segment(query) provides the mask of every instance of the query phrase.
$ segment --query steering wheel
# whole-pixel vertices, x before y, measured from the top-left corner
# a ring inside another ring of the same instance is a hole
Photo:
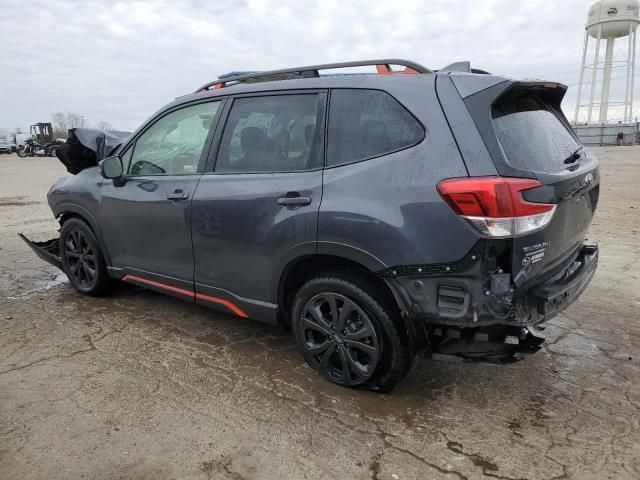
[[[166,173],[166,170],[159,166],[151,162],[144,160],[138,160],[131,168],[131,173],[137,175],[151,174],[152,175],[157,174],[161,174]],[[142,171],[147,170],[149,171]]]

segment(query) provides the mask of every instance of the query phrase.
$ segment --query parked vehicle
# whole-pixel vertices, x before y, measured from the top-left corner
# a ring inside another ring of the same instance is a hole
[[[39,256],[65,270],[73,287],[89,295],[104,294],[114,278],[237,315],[291,328],[306,362],[336,384],[389,391],[408,373],[418,352],[506,362],[538,349],[541,341],[528,330],[547,321],[574,302],[590,282],[597,265],[598,247],[583,243],[599,197],[598,159],[582,148],[559,107],[567,88],[559,83],[514,81],[471,68],[465,61],[434,72],[416,63],[400,60],[381,60],[305,67],[228,77],[207,84],[161,109],[127,139],[107,138],[104,133],[76,129],[57,155],[74,175],[62,178],[49,190],[48,201],[61,226],[59,238],[37,244],[23,237]],[[375,64],[379,74],[321,75],[322,70]]]
[[[62,140],[53,138],[53,132],[51,123],[38,123],[30,126],[30,138],[25,139],[17,152],[19,157],[48,156],[55,157],[56,150],[63,142]]]
[[[23,158],[36,156],[36,152],[40,152],[40,156],[45,156],[46,153],[35,140],[31,139],[27,139],[18,149],[17,153],[19,157]]]
[[[45,156],[54,157],[58,148],[60,144],[56,143],[56,144],[41,145],[36,141],[32,139],[27,139],[29,140],[25,140],[24,144],[19,147],[17,151],[18,156],[23,158],[28,157],[41,156]]]
[[[16,142],[18,148],[23,145],[25,141],[32,138],[30,134],[18,133],[16,134],[15,135],[15,144]]]
[[[0,153],[15,153],[17,150],[17,146],[15,143],[12,135],[11,135],[7,138],[0,139]]]
[[[0,140],[0,154],[6,153],[7,154],[13,153],[12,152],[12,148],[10,143],[4,140]]]

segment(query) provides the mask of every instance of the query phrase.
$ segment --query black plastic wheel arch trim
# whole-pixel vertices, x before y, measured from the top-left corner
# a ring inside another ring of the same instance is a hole
[[[385,278],[394,278],[402,276],[407,276],[418,275],[422,276],[443,275],[462,272],[470,268],[480,257],[486,246],[485,242],[479,241],[463,258],[457,261],[448,263],[421,264],[403,265],[397,265],[378,271],[377,274]]]

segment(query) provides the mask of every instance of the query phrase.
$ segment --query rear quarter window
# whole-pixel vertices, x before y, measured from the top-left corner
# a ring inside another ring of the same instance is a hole
[[[541,97],[529,90],[521,90],[515,89],[503,96],[492,108],[492,119],[495,132],[509,165],[522,170],[552,173],[563,171],[566,167],[563,161],[581,146],[559,117],[562,113],[553,108]]]
[[[331,93],[328,133],[327,166],[341,165],[376,157],[416,145],[424,138],[424,127],[402,105],[386,92],[376,90],[354,89],[334,89]]]

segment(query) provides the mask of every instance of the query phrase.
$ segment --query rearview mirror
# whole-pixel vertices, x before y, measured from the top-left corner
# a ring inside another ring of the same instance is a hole
[[[112,156],[106,158],[99,162],[100,173],[104,178],[109,179],[120,179],[123,175],[123,165],[122,160],[120,156]]]

